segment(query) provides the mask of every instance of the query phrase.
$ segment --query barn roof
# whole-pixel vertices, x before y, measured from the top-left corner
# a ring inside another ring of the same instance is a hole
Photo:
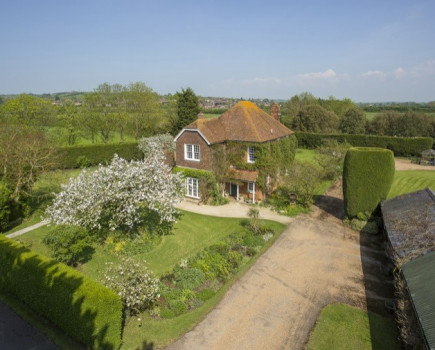
[[[182,130],[196,130],[211,144],[219,143],[227,141],[258,142],[260,143],[278,139],[294,134],[291,130],[259,108],[254,103],[247,101],[241,101],[217,118],[209,119],[197,119]]]
[[[403,273],[416,314],[422,330],[428,349],[435,349],[435,251],[405,264],[402,269]]]
[[[435,250],[435,192],[429,188],[399,196],[381,203],[381,208],[387,236],[396,255],[402,258],[410,256],[414,258],[418,256]],[[416,251],[418,251],[419,255],[415,255]]]

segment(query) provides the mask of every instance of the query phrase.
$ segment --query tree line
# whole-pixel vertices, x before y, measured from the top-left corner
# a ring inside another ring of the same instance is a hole
[[[179,92],[168,96],[163,102],[158,94],[141,81],[127,85],[102,83],[92,92],[84,93],[82,103],[78,103],[68,100],[55,104],[49,100],[26,94],[22,94],[14,98],[6,100],[0,107],[0,122],[4,123],[24,126],[44,132],[47,138],[53,141],[58,145],[73,145],[78,143],[80,138],[88,139],[93,143],[99,142],[108,143],[113,137],[117,133],[121,142],[125,141],[127,136],[136,140],[161,133],[169,132],[175,134],[188,122],[194,119],[199,112],[198,98],[191,88],[183,89]]]
[[[349,99],[338,100],[332,97],[325,99],[315,98],[311,93],[303,93],[294,96],[282,106],[282,117],[281,121],[292,130],[317,133],[329,133],[366,134],[411,137],[420,136],[435,137],[435,116],[425,113],[412,110],[407,110],[402,112],[391,110],[386,110],[379,113],[371,120],[366,119],[364,110],[362,109]]]

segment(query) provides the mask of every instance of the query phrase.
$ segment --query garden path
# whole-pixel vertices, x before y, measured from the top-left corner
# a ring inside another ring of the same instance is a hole
[[[228,204],[220,206],[198,205],[198,203],[187,200],[182,200],[177,206],[177,208],[188,211],[194,212],[199,214],[223,217],[248,218],[249,205],[231,200]],[[259,210],[261,219],[266,219],[276,221],[285,224],[290,224],[295,219],[287,216],[280,215],[268,208],[257,207]]]
[[[341,184],[337,182],[313,208],[313,212],[308,215],[300,215],[294,219],[277,240],[239,280],[235,282],[218,305],[192,330],[167,348],[171,350],[188,349],[297,349],[303,348],[322,308],[332,302],[343,302],[364,308],[369,304],[383,305],[384,300],[390,296],[383,293],[383,289],[375,286],[385,286],[384,278],[380,276],[378,261],[383,258],[383,251],[369,237],[362,237],[359,233],[344,226],[339,218],[342,214]]]
[[[48,221],[41,221],[41,222],[14,232],[10,234],[6,235],[6,237],[11,238],[13,238],[21,235],[28,232],[36,229],[40,227],[48,224]]]
[[[396,171],[409,170],[430,170],[435,171],[435,166],[425,165],[421,165],[413,163],[411,163],[411,160],[405,159],[397,159],[396,157],[395,162],[395,167]]]

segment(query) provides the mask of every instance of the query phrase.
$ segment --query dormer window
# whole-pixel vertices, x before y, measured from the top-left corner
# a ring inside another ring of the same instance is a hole
[[[200,161],[200,146],[195,144],[185,144],[185,159],[187,160]]]
[[[248,149],[248,157],[247,159],[248,163],[255,163],[255,147],[253,146],[249,146]]]

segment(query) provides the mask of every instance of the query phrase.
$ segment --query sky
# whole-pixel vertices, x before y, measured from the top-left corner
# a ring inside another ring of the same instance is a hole
[[[176,1],[118,0],[0,0],[0,94],[25,93],[48,93],[68,91],[91,91],[104,82],[125,84],[141,81],[160,94],[174,93],[190,86],[197,95],[245,98],[287,99],[302,92],[310,92],[317,97],[350,98],[356,102],[372,102],[407,101],[426,102],[435,100],[435,0],[359,0],[251,1],[239,0],[180,0]]]

